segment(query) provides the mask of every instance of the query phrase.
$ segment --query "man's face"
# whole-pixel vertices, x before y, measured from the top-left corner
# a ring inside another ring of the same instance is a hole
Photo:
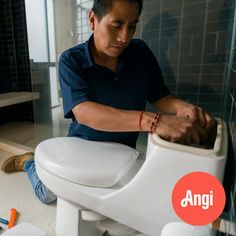
[[[94,41],[95,47],[98,53],[102,54],[109,57],[117,58],[128,45],[131,40],[133,35],[134,35],[139,16],[139,6],[137,3],[120,0],[116,0],[118,1],[114,1],[111,9],[99,22],[97,18],[93,12],[91,12],[89,17],[90,21],[91,28],[94,33]]]

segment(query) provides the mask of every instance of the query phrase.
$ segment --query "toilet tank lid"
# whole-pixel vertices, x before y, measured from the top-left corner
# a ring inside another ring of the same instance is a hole
[[[134,164],[139,154],[136,150],[128,146],[119,143],[99,142],[86,140],[75,137],[59,137],[46,140],[40,143],[37,147],[35,151],[36,168],[43,168],[49,172],[66,180],[83,185],[97,187],[110,187],[116,184],[122,176],[126,174]]]

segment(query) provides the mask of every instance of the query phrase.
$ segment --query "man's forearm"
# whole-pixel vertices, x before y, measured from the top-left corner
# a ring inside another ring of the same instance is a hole
[[[134,131],[140,131],[140,126],[142,131],[149,131],[151,123],[156,113],[145,112],[142,117],[141,123],[139,127],[139,121],[141,112],[133,110],[123,110],[104,105],[93,102],[87,101],[89,102],[84,102],[74,107],[72,111],[76,118],[79,123],[86,125],[94,129],[104,131],[120,132],[125,131],[123,132]]]
[[[167,115],[163,114],[159,118],[154,129],[152,129],[153,125],[155,122],[155,113],[149,112],[144,112],[132,110],[123,110],[100,104],[93,102],[87,101],[89,102],[84,102],[74,107],[72,111],[76,118],[79,123],[100,131],[117,132],[142,131],[153,132],[163,138],[167,140],[175,142],[179,142],[188,144],[193,143],[199,143],[205,135],[205,131],[198,125],[191,120],[187,118],[180,116]],[[173,98],[173,101],[178,103],[178,101]],[[171,97],[166,99],[172,99]],[[165,100],[162,105],[166,102]]]

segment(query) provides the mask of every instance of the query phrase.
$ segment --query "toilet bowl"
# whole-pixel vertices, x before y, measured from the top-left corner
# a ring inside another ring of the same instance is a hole
[[[118,143],[100,142],[89,141],[74,137],[61,137],[49,139],[42,142],[37,146],[35,153],[36,170],[39,177],[46,186],[58,196],[56,230],[57,236],[90,236],[95,235],[92,231],[86,235],[81,233],[82,220],[102,222],[106,217],[132,229],[136,233],[152,236],[159,236],[166,225],[173,222],[181,222],[172,207],[171,197],[174,186],[179,179],[190,172],[199,171],[207,172],[216,176],[222,183],[227,154],[227,129],[225,124],[221,119],[217,119],[216,136],[211,147],[194,147],[168,142],[155,135],[149,135],[148,140],[146,156],[141,155],[134,149]],[[86,211],[91,213],[86,215]]]

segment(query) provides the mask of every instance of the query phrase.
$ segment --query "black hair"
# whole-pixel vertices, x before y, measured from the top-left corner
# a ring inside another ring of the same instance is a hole
[[[94,0],[92,10],[95,14],[97,17],[99,21],[107,14],[112,7],[113,2],[116,1],[125,1],[137,3],[139,6],[139,15],[140,15],[142,10],[143,4],[143,0]]]

